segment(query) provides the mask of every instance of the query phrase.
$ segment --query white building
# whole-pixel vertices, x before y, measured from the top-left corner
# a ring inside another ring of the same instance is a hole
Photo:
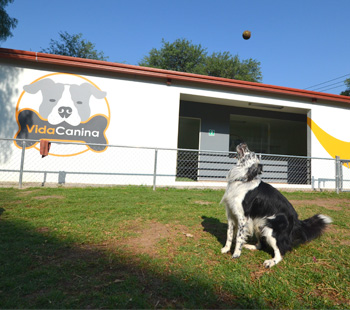
[[[324,158],[350,158],[350,97],[249,82],[100,61],[0,48],[0,138],[11,139],[48,140],[52,142],[49,157],[41,159],[38,143],[26,142],[24,171],[59,171],[64,175],[68,172],[66,182],[79,183],[115,184],[115,179],[107,177],[108,172],[149,174],[153,172],[154,150],[118,148],[118,156],[115,148],[95,144],[170,149],[180,148],[219,151],[234,151],[235,145],[241,141],[246,141],[251,149],[258,153],[305,156]],[[0,171],[18,170],[22,151],[22,142],[0,141],[4,145],[0,150]],[[157,173],[166,175],[161,182],[169,185],[176,184],[178,153],[170,150],[167,155],[158,153]],[[324,174],[325,168],[321,162],[314,162],[308,178],[334,178],[333,162],[329,175]],[[131,176],[125,177],[123,183],[152,184],[151,176],[140,181]],[[5,174],[0,172],[0,181],[18,181],[18,174]],[[78,171],[105,172],[105,176],[73,174]],[[43,179],[42,174],[28,173],[28,181],[38,181]],[[57,174],[51,173],[45,176],[46,181],[57,182]],[[84,143],[84,145],[65,145],[53,143],[57,141]],[[136,159],[126,170],[126,159],[130,160],[134,155],[143,160]],[[201,179],[200,168],[197,179]]]

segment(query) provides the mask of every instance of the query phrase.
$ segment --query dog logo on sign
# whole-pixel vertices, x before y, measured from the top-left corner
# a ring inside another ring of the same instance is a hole
[[[71,146],[68,153],[62,146],[58,147],[58,154],[49,154],[66,156],[69,155],[76,155],[89,150],[96,152],[102,152],[106,150],[108,142],[106,136],[106,131],[108,127],[110,119],[110,111],[108,102],[106,97],[107,93],[90,81],[82,76],[63,73],[54,73],[42,77],[23,87],[23,91],[18,101],[16,109],[16,117],[19,129],[15,136],[18,139],[60,141],[79,142],[87,145],[81,146]],[[27,142],[26,148],[36,147],[37,142]],[[23,146],[16,141],[15,144],[20,148]]]

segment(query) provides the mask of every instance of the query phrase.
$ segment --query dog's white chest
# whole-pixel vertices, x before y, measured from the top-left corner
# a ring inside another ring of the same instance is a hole
[[[224,202],[230,207],[232,213],[237,215],[238,214],[244,214],[243,206],[242,203],[247,193],[255,188],[260,184],[261,180],[257,179],[249,182],[244,182],[238,181],[230,183],[229,183],[225,193],[222,199],[222,202]],[[228,204],[225,202],[231,202]]]

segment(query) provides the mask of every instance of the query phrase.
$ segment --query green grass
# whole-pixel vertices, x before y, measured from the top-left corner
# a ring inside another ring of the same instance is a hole
[[[322,237],[299,247],[286,255],[281,263],[269,270],[262,268],[263,261],[270,258],[269,253],[244,250],[241,257],[236,260],[220,252],[226,237],[226,221],[224,207],[219,204],[224,191],[206,190],[184,190],[165,188],[154,191],[147,187],[110,187],[106,188],[60,188],[0,189],[0,308],[41,308],[49,309],[68,308],[72,309],[101,308],[278,308],[286,309],[315,308],[343,309],[350,308],[350,262],[350,193],[283,193],[294,202],[301,219],[317,213],[328,214],[335,221]]]

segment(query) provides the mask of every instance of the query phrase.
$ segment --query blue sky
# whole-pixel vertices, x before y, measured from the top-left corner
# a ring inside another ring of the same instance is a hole
[[[350,42],[349,38],[350,22],[350,0],[210,0],[176,0],[170,1],[156,0],[15,0],[5,8],[9,15],[18,19],[18,24],[13,32],[14,36],[0,43],[0,47],[31,51],[38,51],[49,46],[50,39],[59,39],[58,32],[65,31],[71,34],[82,33],[84,38],[94,43],[97,50],[102,51],[113,62],[122,62],[135,65],[153,48],[160,48],[162,39],[171,42],[179,38],[185,38],[206,48],[208,53],[229,51],[233,55],[238,54],[241,59],[253,58],[261,62],[263,83],[303,89],[334,79],[336,80],[313,88],[342,86],[324,92],[338,94],[345,89],[341,81],[350,77]],[[251,39],[246,41],[241,38],[243,30],[249,30],[253,33]]]

